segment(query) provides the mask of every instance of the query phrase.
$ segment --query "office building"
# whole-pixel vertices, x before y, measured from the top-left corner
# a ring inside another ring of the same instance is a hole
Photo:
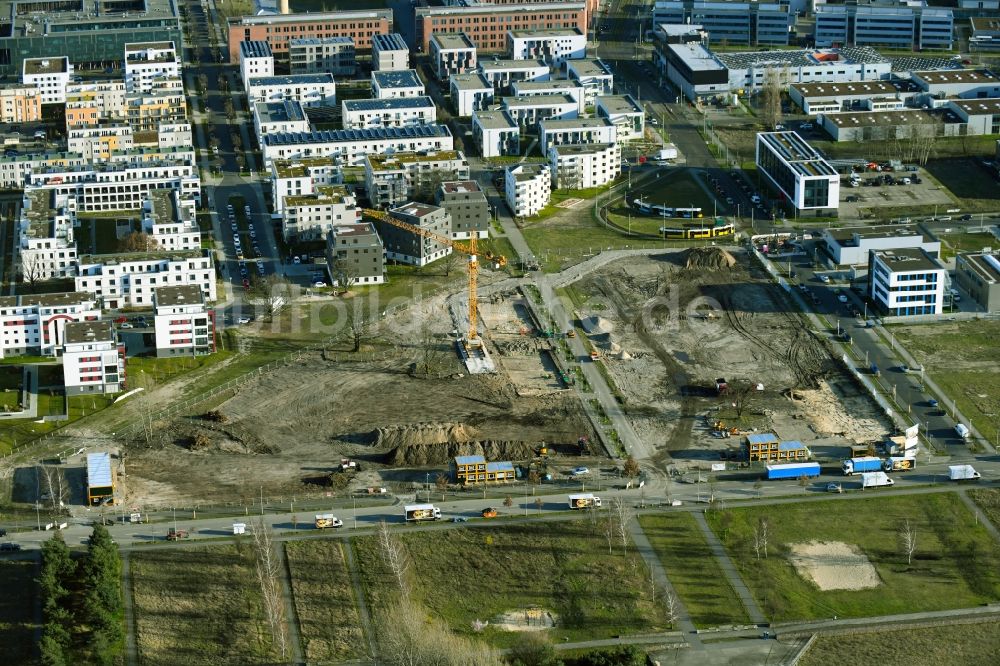
[[[329,37],[325,38],[303,38],[289,40],[289,53],[290,69],[292,74],[317,74],[328,73],[334,76],[350,77],[355,75],[357,56],[354,40],[349,37]]]
[[[339,225],[331,228],[327,236],[326,254],[327,268],[331,281],[331,285],[346,288],[355,285],[376,285],[385,283],[385,251],[380,237],[371,223],[364,222],[355,224]]]
[[[1000,256],[993,252],[958,254],[956,258],[955,271],[955,283],[986,312],[1000,312]]]
[[[153,295],[153,322],[156,353],[157,357],[193,356],[210,354],[215,351],[215,312],[207,309],[203,292],[199,287],[192,285],[184,286],[166,286],[155,289]]]
[[[469,239],[474,236],[479,239],[489,238],[489,226],[491,218],[491,207],[484,193],[477,182],[470,180],[442,181],[435,194],[435,204],[445,209],[449,214],[451,221],[451,238],[457,240]]]
[[[110,321],[69,322],[65,325],[62,358],[65,392],[68,397],[80,395],[117,393],[124,389],[125,379],[125,348],[119,342],[114,326]],[[90,469],[90,456],[88,455],[89,484],[94,485],[94,473]]]
[[[268,42],[274,54],[282,56],[290,51],[290,41],[307,38],[348,37],[352,39],[358,54],[368,55],[372,48],[372,38],[376,35],[387,35],[392,32],[393,22],[392,9],[356,10],[274,15],[245,16],[228,19],[228,37],[229,59],[232,64],[238,62],[239,43],[243,41],[262,40]]]
[[[282,133],[264,136],[261,146],[265,164],[275,159],[296,159],[316,157],[330,157],[347,166],[361,166],[367,154],[401,152],[416,152],[430,150],[453,150],[454,140],[446,125],[434,124],[397,128],[392,127],[375,129],[315,131],[304,133]]]
[[[342,124],[344,129],[361,129],[391,127],[406,127],[434,123],[436,119],[436,107],[429,96],[375,99],[360,99],[346,100],[342,102]]]
[[[953,43],[953,13],[950,8],[921,6],[877,5],[846,4],[842,5],[818,4],[815,9],[815,46],[820,47],[869,46],[892,48],[903,50],[951,50]]]
[[[817,215],[835,215],[839,204],[840,177],[836,170],[813,148],[795,132],[768,132],[757,134],[756,151],[756,163],[758,170],[800,215],[812,210]]]
[[[547,165],[532,164],[522,164],[509,168],[505,172],[505,201],[515,218],[522,218],[536,215],[548,204],[551,194],[552,179],[550,170]]]
[[[787,3],[743,2],[684,0],[658,0],[652,7],[652,26],[664,25],[671,28],[685,28],[688,33],[693,30],[707,33],[711,44],[775,45],[788,45],[790,29],[794,22],[794,13]],[[673,43],[699,42],[703,39],[675,39]]]
[[[448,80],[451,76],[464,74],[475,69],[477,65],[477,50],[475,45],[464,32],[455,33],[436,33],[430,41],[430,49],[431,63],[437,78],[442,81]]]
[[[450,88],[452,104],[458,116],[463,117],[470,117],[474,112],[488,109],[494,103],[494,88],[480,72],[472,72],[464,74],[450,76]]]
[[[908,248],[888,250],[875,250],[870,253],[868,274],[869,284],[869,295],[880,310],[889,316],[938,315],[943,313],[947,275],[946,269],[934,258],[921,248]]]
[[[381,35],[373,35],[371,39],[372,71],[393,71],[406,70],[410,68],[409,57],[409,48],[400,34],[396,33]]]
[[[65,337],[64,331],[67,323],[100,320],[101,309],[94,295],[89,293],[68,292],[0,297],[0,358],[24,355],[55,356],[61,352]]]
[[[895,250],[913,248],[918,248],[935,257],[940,256],[941,243],[933,238],[925,236],[912,225],[883,225],[864,227],[852,227],[823,230],[821,238],[821,247],[837,266],[858,266],[867,264],[870,252],[878,250]]]
[[[431,36],[440,32],[464,32],[477,47],[480,54],[504,52],[508,48],[507,33],[512,30],[555,29],[578,29],[585,35],[588,28],[588,6],[582,2],[546,2],[514,5],[482,4],[473,4],[450,6],[419,6],[414,10],[416,26],[416,52],[429,53]]]

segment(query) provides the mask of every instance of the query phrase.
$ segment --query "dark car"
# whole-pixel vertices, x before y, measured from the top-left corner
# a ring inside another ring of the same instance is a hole
[[[965,214],[961,216],[960,215],[959,220],[964,221],[968,221],[972,220],[972,215],[970,214]]]
[[[0,544],[0,552],[16,552],[21,550],[21,545],[16,543],[8,542]]]
[[[7,530],[5,529],[0,528],[0,537],[5,537],[7,534]]]

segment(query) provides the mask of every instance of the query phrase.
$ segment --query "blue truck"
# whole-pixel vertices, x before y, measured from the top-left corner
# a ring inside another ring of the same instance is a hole
[[[842,461],[842,468],[844,475],[850,476],[857,473],[873,472],[882,470],[883,462],[880,458],[871,456],[857,457]]]
[[[818,477],[820,474],[820,464],[813,462],[808,462],[804,463],[770,464],[766,465],[766,477],[768,480],[791,479]]]

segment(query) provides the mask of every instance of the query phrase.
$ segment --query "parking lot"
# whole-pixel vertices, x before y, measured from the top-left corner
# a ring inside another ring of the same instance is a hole
[[[882,218],[893,218],[892,208],[911,208],[915,206],[939,206],[941,215],[945,214],[949,208],[958,208],[949,192],[932,179],[927,177],[923,168],[916,171],[878,172],[870,171],[856,174],[857,186],[852,186],[850,176],[844,176],[841,181],[840,200],[840,216],[845,219]]]

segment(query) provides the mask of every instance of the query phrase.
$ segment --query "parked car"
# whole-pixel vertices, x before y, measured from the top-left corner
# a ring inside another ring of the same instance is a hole
[[[0,544],[0,552],[17,552],[21,550],[21,545],[17,543],[9,542],[4,543]]]
[[[570,471],[570,475],[574,477],[584,476],[589,474],[590,472],[588,468],[584,466],[579,466]]]
[[[829,276],[824,274],[820,274],[822,275],[817,275],[817,277],[821,282],[825,284],[829,284],[831,280]]]

